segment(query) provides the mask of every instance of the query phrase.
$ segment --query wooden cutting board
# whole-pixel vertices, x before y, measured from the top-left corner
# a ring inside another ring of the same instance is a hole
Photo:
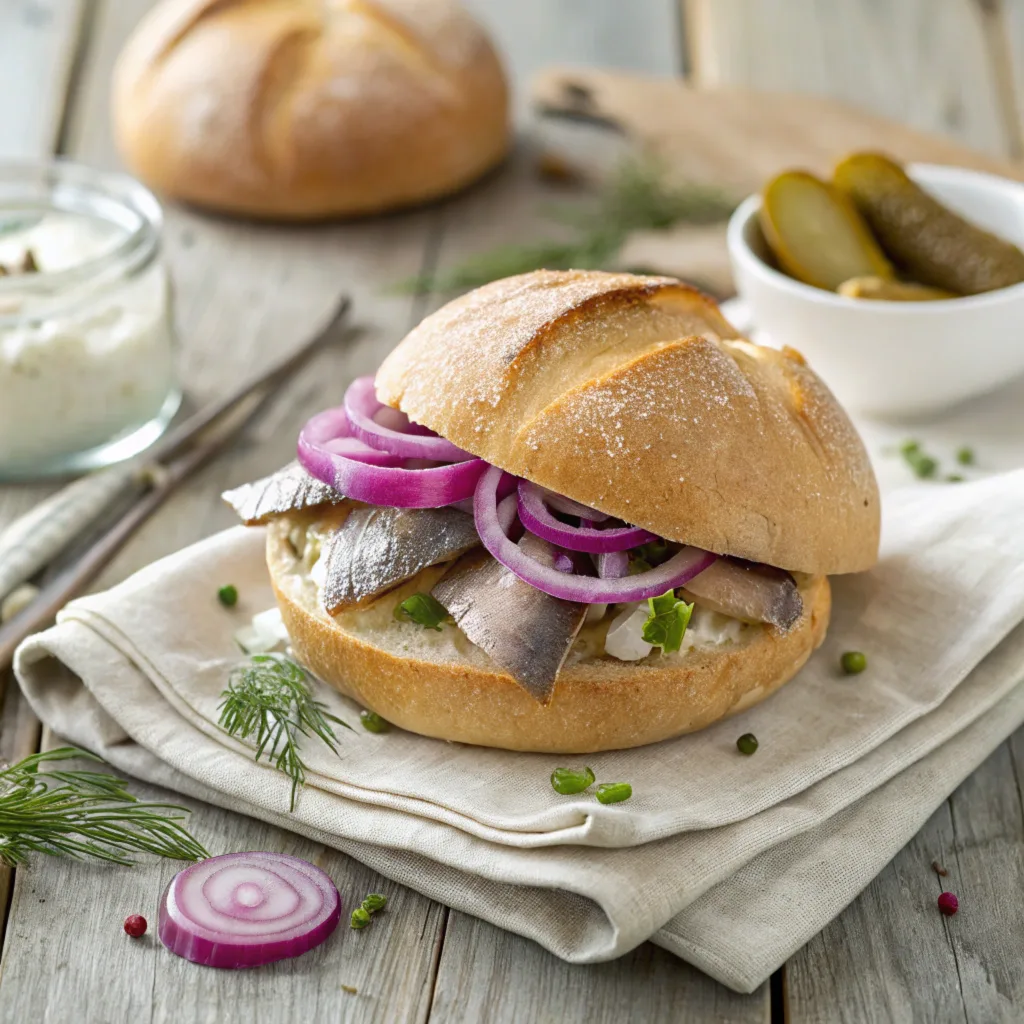
[[[827,176],[835,162],[848,151],[879,149],[905,162],[914,161],[958,165],[1024,180],[1024,166],[974,151],[948,138],[924,133],[829,99],[806,95],[766,93],[740,89],[698,90],[679,79],[659,79],[599,70],[552,69],[541,73],[532,83],[531,99],[538,112],[579,118],[608,124],[663,159],[686,180],[715,183],[747,193],[758,190],[769,177],[786,168],[801,167]]]

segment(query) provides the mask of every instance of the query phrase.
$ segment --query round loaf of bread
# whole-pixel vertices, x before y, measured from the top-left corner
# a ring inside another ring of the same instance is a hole
[[[829,390],[794,350],[765,348],[742,338],[708,297],[674,279],[585,271],[540,271],[494,282],[453,301],[425,319],[387,356],[376,377],[378,397],[462,448],[517,475],[673,541],[813,575],[862,571],[877,561],[880,525],[880,499],[870,461],[859,435]]]
[[[501,64],[485,33],[453,0],[162,0],[141,23],[121,53],[113,78],[113,116],[116,138],[125,162],[143,181],[164,194],[219,211],[279,219],[307,219],[368,214],[445,196],[472,182],[503,159],[509,144],[507,87]]]
[[[803,613],[793,628],[784,632],[765,625],[748,625],[736,643],[626,663],[606,655],[569,654],[548,704],[538,702],[453,627],[436,634],[413,623],[395,622],[393,605],[424,585],[415,580],[380,601],[370,613],[360,608],[332,618],[323,608],[316,589],[287,538],[294,524],[303,521],[284,516],[268,525],[267,560],[275,593],[296,657],[319,678],[397,726],[423,735],[503,749],[557,753],[584,753],[640,746],[696,730],[760,702],[793,677],[824,638],[830,614],[830,588],[825,576],[802,580]]]

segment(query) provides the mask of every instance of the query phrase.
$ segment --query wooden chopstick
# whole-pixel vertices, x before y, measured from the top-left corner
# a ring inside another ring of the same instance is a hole
[[[25,638],[42,628],[106,566],[134,533],[166,500],[183,481],[222,450],[239,432],[258,418],[276,395],[274,388],[284,383],[333,337],[347,315],[350,304],[347,298],[341,301],[327,323],[293,353],[231,395],[196,414],[161,445],[159,455],[180,452],[165,463],[151,458],[146,464],[160,470],[150,474],[151,486],[77,560],[62,570],[42,588],[32,603],[0,628],[0,674],[10,666],[16,649]],[[227,415],[265,387],[265,392],[245,413],[233,418]]]

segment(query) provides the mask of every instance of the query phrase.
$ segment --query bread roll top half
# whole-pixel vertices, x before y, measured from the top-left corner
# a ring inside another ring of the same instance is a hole
[[[453,0],[164,0],[148,13],[126,45],[115,69],[113,96],[114,131],[124,160],[141,179],[166,194],[218,210],[287,219],[363,214],[418,202],[449,193],[471,182],[500,160],[509,146],[507,85],[500,62],[483,29]]]
[[[870,461],[859,435],[833,395],[796,352],[759,346],[740,336],[708,297],[675,279],[588,271],[540,271],[494,282],[447,304],[416,327],[385,360],[376,376],[377,397],[466,450],[518,476],[675,541],[800,572],[826,574],[862,571],[877,561],[880,524],[880,499]]]

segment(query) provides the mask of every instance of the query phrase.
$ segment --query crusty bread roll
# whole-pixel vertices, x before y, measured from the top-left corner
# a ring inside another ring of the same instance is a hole
[[[632,663],[605,656],[571,658],[559,675],[551,702],[540,704],[453,627],[439,633],[393,620],[393,605],[415,591],[430,588],[420,577],[377,602],[372,613],[360,608],[331,618],[318,600],[317,591],[287,538],[292,527],[307,521],[302,515],[279,517],[267,527],[267,559],[274,588],[295,655],[319,678],[398,726],[423,735],[503,749],[559,753],[583,753],[640,746],[690,732],[758,703],[795,675],[825,636],[830,612],[830,588],[822,575],[801,582],[804,614],[787,633],[762,624],[747,626],[740,643]]]
[[[831,393],[797,353],[758,346],[741,337],[706,296],[674,279],[585,271],[540,271],[495,282],[452,302],[425,319],[387,356],[376,377],[378,397],[473,454],[552,490],[674,541],[814,575],[861,571],[877,561],[880,524],[879,493],[862,440]]]
[[[126,164],[146,183],[167,195],[220,211],[268,218],[301,219],[367,214],[444,196],[469,184],[501,160],[509,145],[507,86],[499,59],[481,28],[451,0],[164,0],[145,17],[121,54],[114,74],[113,113],[116,138]]]

